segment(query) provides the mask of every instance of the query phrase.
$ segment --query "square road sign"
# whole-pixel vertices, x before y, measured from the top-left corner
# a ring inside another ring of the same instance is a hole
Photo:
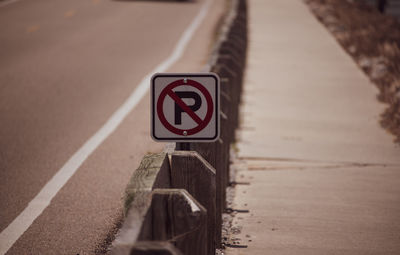
[[[220,92],[219,77],[213,73],[160,73],[153,75],[151,81],[151,134],[153,139],[157,141],[190,142],[212,142],[219,138],[220,119],[219,108],[219,96]]]

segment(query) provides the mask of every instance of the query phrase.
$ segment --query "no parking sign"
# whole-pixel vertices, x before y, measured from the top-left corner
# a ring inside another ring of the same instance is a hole
[[[192,141],[201,142],[208,142],[215,141],[219,136],[219,79],[217,75],[213,73],[194,73],[182,74],[160,73],[154,75],[151,80],[151,133],[154,140],[159,141],[176,141],[188,142]]]

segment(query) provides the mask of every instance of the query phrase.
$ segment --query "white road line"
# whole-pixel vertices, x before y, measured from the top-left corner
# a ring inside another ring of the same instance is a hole
[[[20,0],[7,0],[5,1],[0,3],[0,8],[8,5],[19,1]]]
[[[212,0],[206,0],[200,11],[190,25],[186,29],[182,35],[170,56],[144,77],[138,86],[124,103],[92,137],[65,163],[41,190],[22,212],[18,215],[10,225],[0,233],[0,254],[5,254],[28,228],[29,228],[34,221],[47,207],[58,192],[68,181],[83,163],[110,134],[113,133],[123,120],[142,99],[150,87],[150,79],[153,74],[159,72],[164,72],[182,56],[190,40],[201,23],[204,19],[209,9]]]

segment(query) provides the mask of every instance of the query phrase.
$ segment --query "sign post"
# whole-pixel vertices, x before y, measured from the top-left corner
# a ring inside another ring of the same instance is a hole
[[[219,95],[220,91],[219,84],[219,79],[217,75],[213,73],[184,73],[180,74],[168,73],[158,73],[153,76],[151,80],[151,134],[153,139],[157,141],[172,142],[213,142],[219,138]]]

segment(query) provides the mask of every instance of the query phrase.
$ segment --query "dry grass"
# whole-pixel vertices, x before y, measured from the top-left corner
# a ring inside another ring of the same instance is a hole
[[[316,16],[336,38],[342,46],[353,58],[358,65],[368,76],[373,83],[376,84],[380,91],[377,99],[389,105],[382,115],[381,124],[397,137],[397,142],[400,142],[400,23],[392,17],[382,14],[373,8],[366,5],[360,2],[347,0],[304,0]]]

